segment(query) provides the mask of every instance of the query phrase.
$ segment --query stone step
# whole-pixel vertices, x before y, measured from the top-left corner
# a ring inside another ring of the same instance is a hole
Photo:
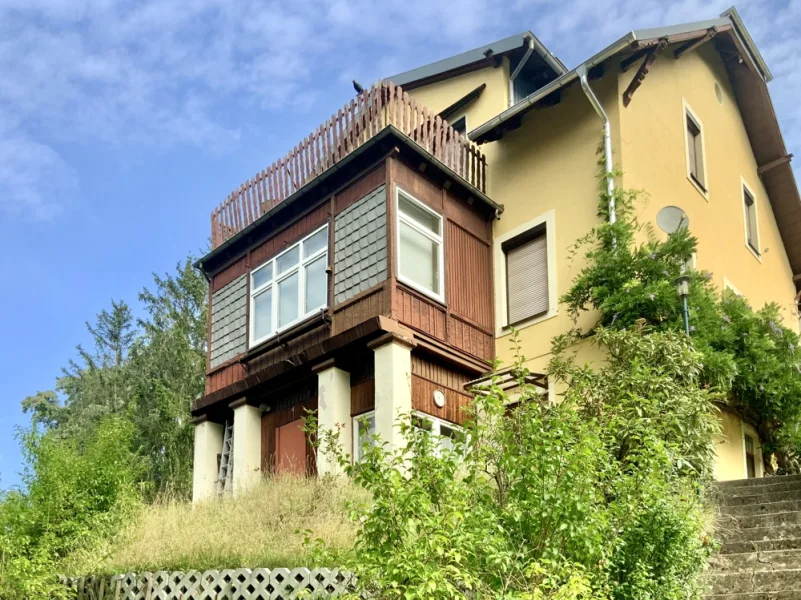
[[[783,512],[764,514],[741,516],[734,518],[740,529],[765,528],[773,527],[774,528],[779,528],[788,526],[801,524],[801,512],[797,511],[791,511],[787,512]]]
[[[729,527],[723,526],[718,529],[717,535],[724,543],[757,541],[764,540],[778,540],[794,538],[801,538],[801,525],[797,524],[783,527],[768,527],[741,529],[736,527],[736,525]]]
[[[781,478],[775,478],[773,482],[757,486],[722,487],[719,485],[717,490],[720,495],[729,498],[759,494],[770,494],[777,492],[795,491],[801,497],[801,479],[775,481]]]
[[[801,511],[801,498],[794,500],[787,500],[775,502],[764,502],[744,505],[724,506],[719,507],[721,515],[737,517],[741,516],[745,516],[786,512]]]
[[[801,491],[792,490],[788,491],[782,491],[767,493],[761,493],[745,495],[723,495],[718,498],[718,503],[722,506],[739,506],[773,502],[798,500],[801,496]]]
[[[771,485],[780,482],[792,482],[801,481],[801,474],[797,474],[793,475],[769,476],[759,478],[754,478],[716,482],[717,486],[723,489],[727,489],[745,487],[758,487],[766,485]]]
[[[710,594],[715,595],[753,593],[758,592],[772,592],[797,591],[801,585],[801,569],[790,569],[781,571],[735,572],[711,572],[706,577],[711,587]]]
[[[801,590],[786,590],[788,591],[770,592],[740,593],[716,595],[709,595],[705,596],[705,600],[801,600]]]
[[[761,552],[779,550],[788,550],[801,549],[801,537],[781,539],[731,542],[722,544],[718,552],[720,555],[754,552],[759,551]]]
[[[752,572],[777,571],[795,569],[801,569],[801,550],[797,549],[759,552],[751,552],[713,556],[708,564],[717,572]],[[801,580],[798,584],[801,588]]]

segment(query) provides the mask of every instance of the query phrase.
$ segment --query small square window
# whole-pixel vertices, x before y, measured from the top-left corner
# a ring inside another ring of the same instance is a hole
[[[464,115],[450,124],[451,128],[455,131],[461,136],[465,136],[467,129],[466,117]]]

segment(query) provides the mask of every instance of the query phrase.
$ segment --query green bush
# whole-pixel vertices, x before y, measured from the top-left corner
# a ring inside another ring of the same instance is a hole
[[[780,306],[770,303],[755,311],[746,300],[730,291],[721,294],[711,282],[712,274],[688,268],[688,262],[697,246],[697,240],[689,230],[680,231],[660,242],[648,226],[639,222],[636,216],[638,193],[617,190],[617,221],[610,225],[607,220],[608,197],[602,193],[598,211],[605,220],[573,246],[573,255],[582,255],[586,262],[562,301],[574,317],[587,310],[597,310],[598,318],[586,333],[591,333],[597,325],[621,330],[644,322],[654,331],[683,331],[681,304],[676,292],[676,280],[684,271],[690,278],[689,309],[692,341],[702,356],[699,384],[718,390],[727,406],[756,426],[762,441],[766,470],[771,472],[774,455],[783,471],[798,471],[801,467],[801,362],[801,347],[798,334],[782,324]]]
[[[21,489],[4,492],[0,497],[0,599],[60,598],[66,591],[55,581],[60,561],[77,549],[86,549],[113,533],[137,502],[138,461],[131,452],[132,426],[118,419],[108,418],[87,429],[84,438],[61,438],[54,432],[41,433],[35,427],[20,433],[26,468]]]
[[[431,433],[415,426],[407,414],[398,421],[408,443],[393,452],[377,436],[361,461],[354,464],[340,451],[337,432],[322,433],[322,450],[336,455],[345,471],[370,492],[371,502],[352,507],[358,530],[354,552],[344,565],[356,573],[361,591],[380,598],[535,598],[684,599],[702,596],[697,581],[711,550],[705,539],[705,513],[698,491],[711,470],[712,441],[717,425],[712,395],[698,385],[700,358],[682,335],[601,329],[595,339],[609,353],[609,363],[598,371],[577,365],[559,344],[549,372],[553,382],[564,387],[563,401],[553,404],[527,383],[524,362],[519,357],[513,371],[519,379],[520,395],[510,399],[495,379],[478,394],[464,438],[456,441],[454,450],[437,451]]]

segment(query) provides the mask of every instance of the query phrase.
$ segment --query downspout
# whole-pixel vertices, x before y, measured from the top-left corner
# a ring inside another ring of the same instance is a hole
[[[609,200],[608,210],[609,212],[609,223],[613,225],[616,221],[616,210],[614,192],[615,188],[613,174],[612,176],[613,166],[611,131],[611,127],[609,119],[601,104],[590,87],[587,78],[587,65],[584,64],[575,69],[579,77],[581,86],[587,98],[603,122],[603,133],[604,161],[605,175],[607,179],[607,192]]]
[[[529,46],[524,55],[516,67],[513,73],[511,74],[509,82],[509,106],[514,105],[514,82],[515,80],[533,52],[535,47],[534,39],[529,38]]]

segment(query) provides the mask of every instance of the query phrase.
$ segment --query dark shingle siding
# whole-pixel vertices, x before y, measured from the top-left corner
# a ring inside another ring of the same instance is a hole
[[[345,301],[385,280],[387,275],[386,186],[381,186],[336,216],[335,223],[335,282],[334,286],[335,300],[337,304]]]
[[[212,295],[211,304],[211,323],[210,366],[214,367],[231,359],[247,350],[247,274],[239,277]]]

